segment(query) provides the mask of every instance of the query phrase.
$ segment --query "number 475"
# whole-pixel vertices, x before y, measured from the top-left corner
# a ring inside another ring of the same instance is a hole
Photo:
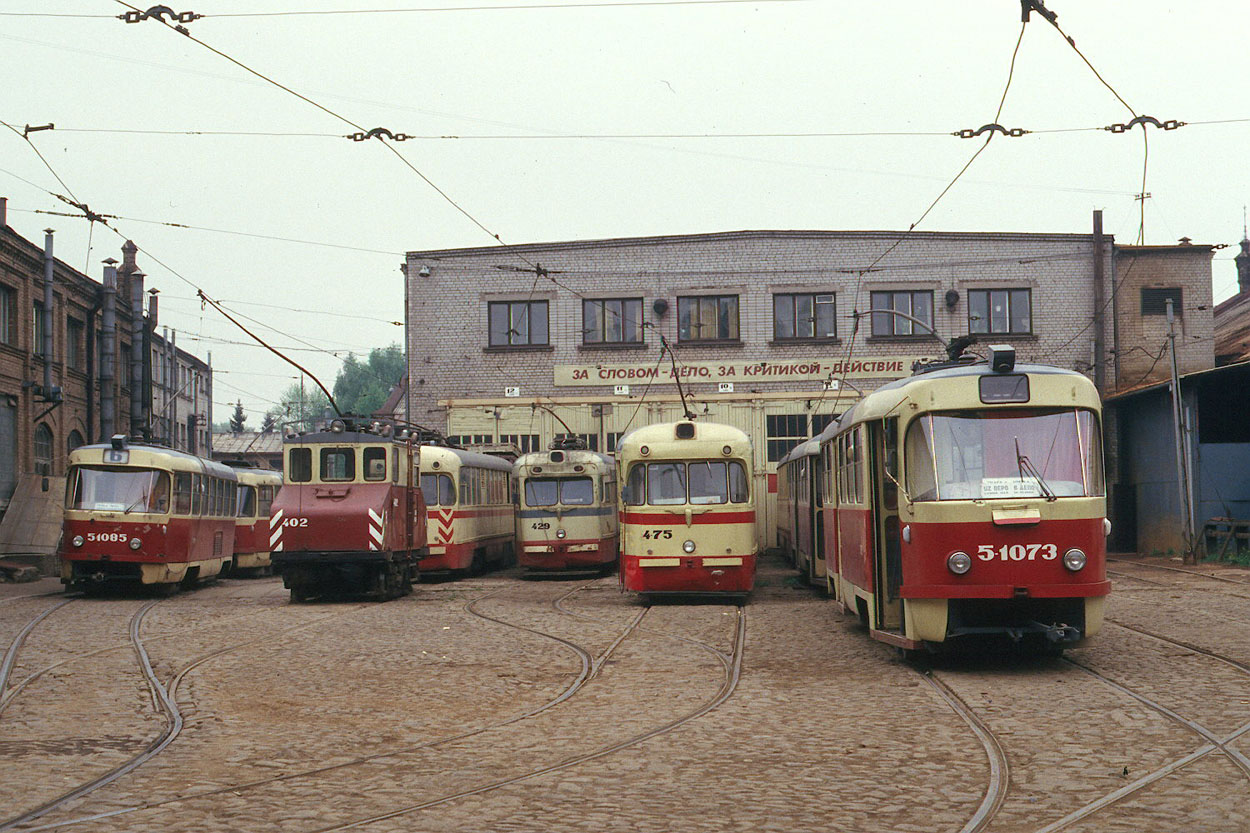
[[[644,531],[643,536],[644,539],[672,539],[673,535],[672,530],[668,529],[649,529]]]

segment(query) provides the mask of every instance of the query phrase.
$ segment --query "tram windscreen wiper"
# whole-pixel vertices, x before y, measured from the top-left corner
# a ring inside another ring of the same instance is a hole
[[[1045,481],[1041,474],[1029,460],[1027,456],[1021,453],[1018,437],[1014,437],[1018,468],[1022,480],[1026,474],[1036,481],[1042,494],[1047,501],[1054,501],[1057,497]]]

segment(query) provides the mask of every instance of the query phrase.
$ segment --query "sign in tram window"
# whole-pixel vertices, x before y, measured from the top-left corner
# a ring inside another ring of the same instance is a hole
[[[369,481],[379,481],[386,479],[386,449],[382,447],[368,447],[363,450],[364,478]]]
[[[1027,376],[1022,374],[996,374],[980,376],[980,398],[982,402],[987,404],[1004,403],[1027,403],[1030,399],[1029,381]]]
[[[312,478],[312,465],[311,448],[294,448],[289,451],[287,470],[290,482],[309,482]]]
[[[322,448],[320,452],[320,475],[322,481],[350,481],[355,479],[355,460],[354,449],[349,447],[341,448]]]

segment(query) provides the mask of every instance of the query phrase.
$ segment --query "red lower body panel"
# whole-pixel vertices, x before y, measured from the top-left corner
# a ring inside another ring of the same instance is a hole
[[[743,594],[752,591],[756,569],[756,554],[751,555],[710,557],[686,556],[661,558],[623,554],[621,566],[622,585],[627,590],[643,593],[698,593]]]
[[[600,567],[614,563],[617,557],[617,537],[600,539],[578,540],[562,540],[543,543],[527,542],[522,544],[518,556],[520,565],[525,568],[535,570],[559,570]]]

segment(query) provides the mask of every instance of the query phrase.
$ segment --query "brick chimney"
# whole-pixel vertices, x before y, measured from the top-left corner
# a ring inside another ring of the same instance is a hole
[[[1250,237],[1244,237],[1240,244],[1241,251],[1234,259],[1236,266],[1238,276],[1239,292],[1243,293],[1250,292]]]

